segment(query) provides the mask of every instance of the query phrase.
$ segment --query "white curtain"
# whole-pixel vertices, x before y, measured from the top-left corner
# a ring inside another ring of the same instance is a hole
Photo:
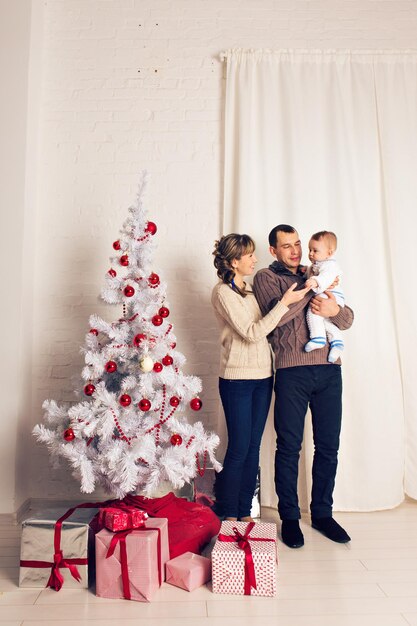
[[[343,357],[344,407],[339,466],[334,497],[336,510],[364,511],[390,508],[400,503],[406,494],[417,499],[417,384],[414,361],[417,357],[415,260],[417,189],[417,52],[383,51],[379,52],[232,50],[223,54],[226,65],[224,232],[246,232],[255,238],[261,268],[274,260],[268,254],[267,235],[273,226],[286,222],[297,228],[306,251],[309,235],[323,229],[336,231],[339,239],[337,258],[343,270],[342,282],[348,303],[355,311],[355,323],[345,335],[345,351]],[[262,448],[262,504],[276,506],[273,482],[274,430],[270,418]],[[311,427],[307,418],[303,457],[300,466],[300,490],[303,508],[308,507],[312,451]]]

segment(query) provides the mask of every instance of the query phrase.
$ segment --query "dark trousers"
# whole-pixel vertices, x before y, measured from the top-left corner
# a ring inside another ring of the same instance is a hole
[[[333,493],[336,475],[342,412],[342,388],[341,367],[337,365],[311,365],[279,369],[276,371],[274,421],[277,437],[277,446],[275,458],[275,487],[279,499],[278,509],[281,519],[300,519],[300,511],[297,490],[299,456],[302,446],[305,417],[309,405],[311,410],[314,445],[314,455],[312,471],[312,489],[310,510],[312,517],[327,517],[332,515]]]
[[[266,379],[256,380],[233,380],[219,379],[219,389],[226,420],[228,436],[228,446],[223,465],[223,470],[218,474],[215,487],[216,501],[216,507],[224,516],[242,518],[250,515],[252,501],[255,489],[259,460],[260,445],[270,405],[273,385],[273,376]]]

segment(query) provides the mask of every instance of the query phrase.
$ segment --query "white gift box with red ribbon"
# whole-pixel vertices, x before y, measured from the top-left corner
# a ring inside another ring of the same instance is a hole
[[[214,593],[261,596],[276,596],[276,589],[277,554],[276,547],[277,528],[275,524],[262,522],[256,523],[226,521],[221,524],[220,532],[212,552],[212,589]]]

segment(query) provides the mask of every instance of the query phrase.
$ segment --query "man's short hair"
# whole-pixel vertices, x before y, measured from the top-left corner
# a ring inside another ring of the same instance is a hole
[[[311,240],[318,241],[320,241],[324,239],[329,248],[336,250],[337,248],[337,237],[335,233],[331,231],[327,231],[323,230],[316,233],[311,236]]]
[[[268,239],[269,240],[269,244],[270,246],[275,248],[276,247],[277,239],[277,233],[280,232],[291,233],[295,233],[296,229],[293,227],[289,225],[285,224],[279,224],[270,231]]]

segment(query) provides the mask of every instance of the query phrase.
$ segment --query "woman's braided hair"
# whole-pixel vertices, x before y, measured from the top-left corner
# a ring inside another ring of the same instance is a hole
[[[235,271],[232,265],[233,260],[240,260],[243,255],[252,253],[255,249],[255,244],[251,237],[245,234],[240,235],[232,232],[231,234],[221,237],[219,241],[215,241],[215,247],[213,252],[214,260],[214,265],[217,271],[217,276],[226,284],[228,284],[244,298],[248,294],[234,283]]]

